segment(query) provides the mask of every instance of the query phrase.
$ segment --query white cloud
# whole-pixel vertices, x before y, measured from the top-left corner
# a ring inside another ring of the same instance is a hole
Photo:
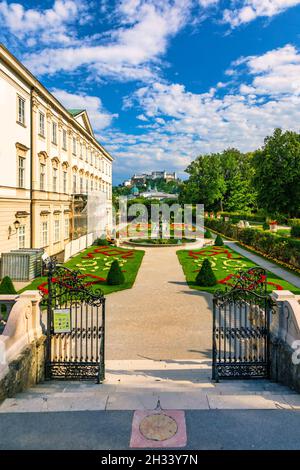
[[[81,109],[86,109],[93,127],[94,131],[100,131],[106,128],[111,125],[113,118],[117,117],[117,114],[112,114],[105,110],[99,97],[94,96],[90,96],[83,94],[73,94],[63,90],[55,89],[51,91],[57,99],[68,109],[76,108]]]
[[[201,7],[205,7],[206,8],[216,4],[219,3],[219,0],[198,0]]]
[[[84,3],[77,0],[55,0],[52,7],[44,10],[40,9],[26,9],[21,3],[9,3],[5,0],[0,2],[0,25],[6,28],[15,36],[20,40],[25,40],[30,47],[43,43],[70,44],[74,42],[75,38],[74,30],[69,26],[75,22],[84,22],[86,18]]]
[[[246,65],[250,73],[254,77],[251,88],[256,94],[263,95],[277,96],[284,95],[300,95],[300,55],[295,46],[289,44],[285,46],[268,52],[260,56],[246,57],[239,63]]]
[[[239,4],[238,8],[224,10],[223,16],[223,20],[228,23],[233,27],[236,27],[242,24],[248,23],[252,21],[258,17],[271,17],[280,13],[291,7],[295,6],[300,4],[300,0],[240,0],[234,4]]]
[[[26,54],[25,62],[32,72],[40,75],[65,71],[72,71],[84,66],[97,73],[99,77],[109,77],[121,80],[149,80],[156,76],[159,57],[166,51],[169,39],[179,31],[186,23],[192,0],[167,0],[163,2],[156,0],[141,1],[137,0],[125,0],[120,4],[119,11],[123,23],[121,27],[115,29],[112,40],[100,45],[87,45],[83,44],[79,46],[53,49],[44,49],[41,53]]]
[[[244,151],[251,151],[261,146],[266,135],[270,135],[276,127],[298,131],[300,130],[300,61],[300,54],[294,46],[286,45],[285,47],[268,52],[260,56],[244,57],[232,64],[232,70],[240,80],[234,87],[231,81],[226,92],[225,86],[212,88],[205,93],[191,93],[181,84],[169,84],[158,82],[138,89],[127,103],[127,107],[131,106],[142,110],[143,114],[148,120],[148,124],[143,129],[143,133],[131,137],[131,142],[127,143],[125,135],[119,134],[116,142],[109,130],[105,138],[109,147],[111,137],[114,145],[113,152],[117,157],[116,168],[118,172],[130,173],[129,169],[168,168],[176,170],[181,174],[191,160],[201,153],[217,152],[232,146],[237,147]]]

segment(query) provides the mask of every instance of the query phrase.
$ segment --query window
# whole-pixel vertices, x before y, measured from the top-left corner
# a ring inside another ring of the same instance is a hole
[[[77,138],[73,137],[73,154],[76,155],[77,148],[76,147],[76,139]]]
[[[17,121],[21,124],[25,125],[25,99],[19,96],[18,97],[18,111],[17,109],[18,116]]]
[[[53,186],[52,188],[53,192],[57,192],[57,184],[58,174],[58,170],[55,168],[53,168],[53,172],[52,176],[53,176],[52,184],[53,182],[52,186]]]
[[[60,240],[60,222],[57,218],[55,221],[54,219],[54,243],[59,242]]]
[[[82,195],[83,191],[83,179],[84,178],[80,177],[80,192]]]
[[[63,192],[66,193],[67,193],[67,173],[65,170],[63,173]]]
[[[91,191],[93,191],[93,179],[91,179],[91,184],[90,182],[91,187]]]
[[[45,190],[45,164],[42,164],[41,162],[40,167],[40,190]]]
[[[41,228],[42,234],[41,232],[42,246],[44,247],[48,245],[48,222],[42,222]]]
[[[62,147],[65,151],[67,148],[67,132],[64,128],[62,131]]]
[[[73,174],[73,192],[75,195],[77,188],[77,179],[76,174]]]
[[[88,179],[86,179],[86,194],[88,194]]]
[[[53,122],[52,123],[52,143],[56,145],[57,145],[57,123]]]
[[[40,112],[39,113],[39,134],[44,137],[45,137],[45,117],[44,113]]]
[[[85,157],[87,163],[88,161],[88,150],[86,145],[85,150]]]
[[[22,157],[18,157],[18,185],[20,188],[24,188],[25,186],[25,159]]]
[[[19,229],[18,230],[18,249],[25,248],[25,225],[20,225]]]
[[[80,158],[84,157],[83,156],[83,147],[81,142],[80,144]]]
[[[64,231],[64,237],[65,239],[69,238],[69,218],[65,218]]]

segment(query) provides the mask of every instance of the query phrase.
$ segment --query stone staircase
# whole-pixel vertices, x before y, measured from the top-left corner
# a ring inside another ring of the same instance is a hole
[[[140,360],[109,360],[106,364],[106,379],[104,384],[97,385],[91,382],[72,382],[56,381],[46,382],[16,396],[5,400],[0,407],[0,413],[23,412],[48,412],[71,411],[100,410],[137,410],[142,409],[153,410],[157,405],[159,399],[162,409],[191,410],[243,409],[280,409],[293,410],[300,409],[300,396],[283,385],[265,380],[223,380],[219,383],[211,382],[211,362],[207,360],[160,360],[142,359]]]

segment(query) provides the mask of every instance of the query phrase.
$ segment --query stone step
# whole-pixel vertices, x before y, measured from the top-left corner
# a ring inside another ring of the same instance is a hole
[[[265,380],[223,380],[217,383],[211,381],[211,362],[207,360],[172,360],[154,361],[149,358],[139,360],[111,360],[106,362],[106,381],[102,384],[96,384],[92,382],[58,381],[47,381],[4,402],[0,407],[0,412],[100,410],[117,410],[154,409],[159,399],[165,409],[275,409],[300,407],[300,397],[283,385]]]
[[[162,408],[166,410],[170,409],[183,410],[198,409],[202,410],[233,409],[271,409],[278,410],[282,409],[295,410],[300,410],[300,396],[295,394],[287,395],[274,394],[270,393],[262,394],[253,394],[227,395],[209,394],[194,392],[185,393],[167,392],[161,391],[157,392],[144,392],[136,391],[133,393],[120,392],[106,393],[95,393],[90,395],[80,394],[68,394],[57,396],[32,396],[11,398],[4,401],[0,408],[0,413],[45,412],[79,411],[94,410],[151,410],[155,409],[159,400]]]

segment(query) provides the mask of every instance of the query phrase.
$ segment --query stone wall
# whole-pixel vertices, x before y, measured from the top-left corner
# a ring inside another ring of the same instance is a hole
[[[16,297],[3,332],[0,336],[0,401],[17,393],[43,380],[44,376],[45,348],[45,337],[42,330],[41,315],[39,304],[41,299],[39,291],[26,291]],[[1,301],[5,301],[4,295],[1,295]]]
[[[17,393],[23,391],[32,386],[38,383],[44,379],[45,351],[45,343],[46,337],[44,336],[36,340],[29,345],[20,353],[18,357],[11,361],[8,365],[8,369],[5,375],[2,379],[0,377],[0,403],[6,398],[14,396]]]
[[[299,297],[288,291],[273,291],[273,298],[277,305],[277,312],[272,316],[271,327],[270,350],[270,378],[275,381],[282,383],[288,386],[292,389],[300,393],[300,363],[298,364],[296,351],[300,346],[300,310]],[[300,352],[298,357],[300,360]]]

